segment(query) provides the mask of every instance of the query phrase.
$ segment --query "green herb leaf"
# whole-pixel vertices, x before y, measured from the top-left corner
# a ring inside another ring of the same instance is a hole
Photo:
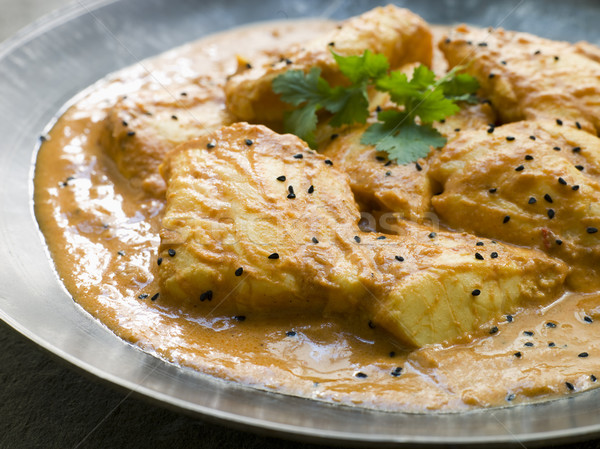
[[[360,123],[365,123],[369,115],[368,105],[369,106],[366,90],[360,87],[350,88],[346,88],[338,87],[333,90],[331,96],[323,103],[323,107],[334,114],[330,122],[330,126],[337,127],[347,124]]]
[[[309,103],[301,108],[286,112],[284,115],[284,125],[285,131],[295,134],[306,142],[312,147],[316,146],[315,136],[315,132],[317,125],[318,118],[316,113],[318,106],[314,103]]]
[[[331,93],[331,88],[327,82],[320,76],[321,72],[320,68],[313,67],[307,75],[302,70],[290,70],[276,77],[272,82],[272,90],[276,93],[280,95],[283,101],[294,106],[298,106],[306,102],[319,103],[328,97]]]
[[[375,54],[368,50],[365,50],[362,56],[341,56],[332,51],[331,53],[336,61],[341,72],[354,84],[358,84],[364,81],[376,79],[386,74],[389,69],[389,64],[386,57],[381,54]]]
[[[462,73],[458,74],[455,74],[455,68],[439,82],[445,96],[454,101],[465,101],[472,104],[477,103],[477,99],[474,94],[479,88],[479,83],[475,78],[467,74]]]

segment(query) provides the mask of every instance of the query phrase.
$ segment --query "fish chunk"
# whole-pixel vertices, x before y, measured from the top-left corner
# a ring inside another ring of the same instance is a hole
[[[175,89],[142,90],[119,99],[109,111],[105,123],[105,129],[101,139],[102,146],[110,158],[114,160],[120,173],[130,181],[134,188],[139,188],[156,197],[164,196],[165,186],[164,181],[158,172],[158,167],[166,154],[176,146],[193,138],[207,134],[232,121],[224,107],[224,95],[221,88],[214,80],[200,79]]]
[[[421,62],[427,65],[431,65],[433,50],[432,36],[428,26],[421,18],[408,10],[389,5],[385,7],[378,7],[359,16],[348,19],[330,33],[282,55],[279,59],[244,70],[232,76],[225,87],[227,108],[241,120],[262,123],[281,122],[286,107],[272,90],[271,85],[274,78],[289,70],[301,70],[307,73],[313,66],[322,69],[322,75],[331,85],[342,85],[348,82],[337,68],[337,64],[331,54],[331,50],[343,56],[360,55],[366,50],[385,55],[388,59],[392,68],[399,67],[410,62]]]
[[[502,123],[523,120],[547,119],[552,120],[561,119],[567,126],[578,126],[595,133],[600,132],[600,64],[598,60],[598,50],[592,51],[592,44],[582,43],[576,46],[568,43],[549,40],[525,33],[497,29],[492,31],[462,25],[455,28],[439,45],[451,67],[464,66],[466,72],[476,77],[480,83],[483,96],[490,99]]]
[[[523,121],[496,127],[492,134],[485,131],[467,131],[451,141],[431,163],[429,175],[443,187],[443,193],[432,199],[433,207],[445,223],[452,228],[519,245],[537,248],[570,264],[573,268],[568,282],[579,290],[598,289],[600,259],[600,225],[600,139],[586,132],[547,121],[537,122]]]
[[[214,134],[182,145],[167,157],[160,169],[167,182],[167,201],[161,234],[159,277],[161,285],[161,297],[197,308],[205,313],[242,314],[296,314],[300,313],[355,314],[385,329],[404,345],[417,346],[456,339],[468,332],[475,332],[488,321],[522,306],[544,304],[560,295],[566,270],[565,264],[536,251],[488,242],[489,247],[480,248],[474,236],[433,231],[431,227],[406,223],[397,235],[361,232],[358,223],[360,215],[354,201],[347,176],[328,163],[325,157],[311,150],[297,136],[277,134],[265,127],[238,123]]]

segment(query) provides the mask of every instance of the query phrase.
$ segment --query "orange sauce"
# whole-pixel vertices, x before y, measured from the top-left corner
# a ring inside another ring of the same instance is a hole
[[[326,22],[295,22],[257,25],[209,37],[113,74],[90,88],[59,118],[39,152],[35,175],[35,211],[61,279],[79,304],[123,339],[174,364],[191,367],[203,373],[268,390],[351,405],[403,411],[456,410],[542,400],[586,390],[596,385],[595,375],[600,376],[600,295],[570,293],[546,308],[524,310],[498,323],[498,332],[451,346],[434,345],[413,351],[395,347],[385,334],[358,321],[303,317],[237,321],[229,316],[205,315],[151,298],[158,289],[155,277],[162,200],[146,196],[122,177],[100,143],[107,111],[118,97],[142,89],[172,89],[202,74],[205,83],[222,83],[235,69],[235,54],[251,55],[288,46],[332,25]]]

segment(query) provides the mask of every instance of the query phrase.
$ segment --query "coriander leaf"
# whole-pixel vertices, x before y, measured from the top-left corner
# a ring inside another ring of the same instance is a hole
[[[445,77],[439,82],[439,86],[443,89],[444,95],[448,98],[454,101],[465,101],[469,103],[476,103],[477,99],[474,94],[480,87],[477,79],[467,74],[456,74],[455,76]]]
[[[323,103],[323,107],[334,114],[330,122],[330,126],[337,127],[347,124],[360,123],[365,123],[369,115],[368,108],[369,104],[365,89],[359,87],[351,88],[345,88],[339,87],[332,90],[332,94],[330,98]]]
[[[421,64],[413,70],[413,74],[409,84],[422,91],[429,89],[433,85],[435,84],[436,77],[434,72],[427,67],[425,65]]]
[[[358,84],[364,81],[378,78],[386,74],[389,69],[389,64],[385,55],[372,53],[370,50],[365,50],[362,56],[341,56],[332,51],[332,55],[337,63],[340,70],[353,84]]]
[[[458,112],[460,109],[453,101],[445,97],[441,89],[427,91],[420,95],[416,102],[410,105],[412,110],[407,110],[413,117],[417,115],[420,119],[422,124],[428,124],[434,121],[441,120]]]
[[[407,100],[420,94],[420,90],[409,82],[406,74],[398,71],[394,71],[389,74],[378,79],[375,84],[377,90],[389,93],[391,100],[398,104],[404,104]]]
[[[396,128],[391,127],[385,123],[377,123],[372,125],[366,130],[361,139],[361,143],[368,145],[376,145],[376,150],[387,152],[390,160],[393,160],[400,164],[407,164],[425,157],[429,154],[431,147],[441,148],[447,141],[439,132],[429,125],[420,125],[410,122],[405,122]]]
[[[280,95],[283,101],[294,106],[298,106],[306,102],[320,102],[331,93],[331,89],[328,83],[324,79],[320,77],[321,69],[314,66],[307,75],[302,70],[291,70],[277,76],[272,82],[272,91]]]
[[[286,132],[292,133],[299,137],[309,144],[309,146],[314,147],[316,143],[314,132],[315,132],[318,118],[316,113],[319,105],[313,103],[309,103],[301,108],[286,112],[284,115],[284,128]]]

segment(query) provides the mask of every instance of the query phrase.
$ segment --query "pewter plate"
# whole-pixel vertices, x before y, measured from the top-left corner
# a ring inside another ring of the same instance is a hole
[[[241,0],[107,0],[78,2],[36,22],[0,46],[0,249],[0,318],[34,342],[70,364],[116,386],[176,410],[244,429],[309,441],[383,447],[402,445],[471,445],[488,446],[557,443],[600,435],[600,390],[541,404],[454,414],[424,414],[386,413],[339,406],[244,387],[174,366],[123,342],[73,302],[54,271],[32,211],[32,169],[40,136],[66,102],[86,87],[111,72],[191,40],[240,25],[257,21],[315,17],[339,19],[362,12],[378,4],[374,1],[263,0],[256,4]],[[410,8],[430,22],[446,24],[461,22],[529,31],[550,38],[574,41],[584,39],[600,45],[600,5],[594,0],[408,0],[395,2]]]

